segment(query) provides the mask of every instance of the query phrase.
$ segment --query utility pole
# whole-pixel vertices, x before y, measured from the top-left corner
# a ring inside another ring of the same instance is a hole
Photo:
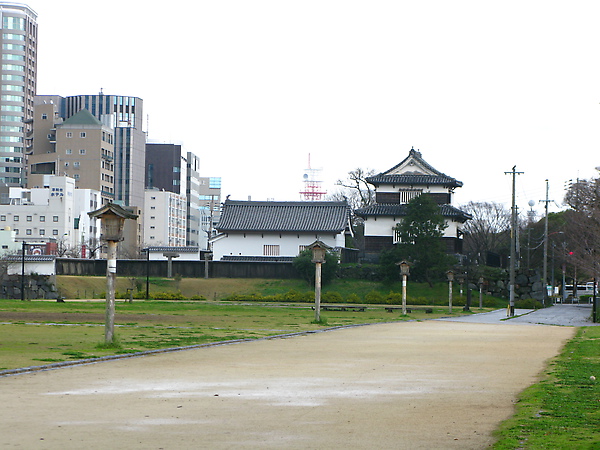
[[[545,218],[544,225],[543,258],[543,271],[542,280],[544,291],[543,301],[543,305],[546,306],[548,294],[547,287],[547,274],[548,244],[548,205],[551,200],[549,200],[549,184],[547,179],[546,181],[546,196],[545,200],[541,200],[541,202],[545,202]]]
[[[516,233],[517,229],[516,198],[516,174],[523,174],[523,172],[516,172],[516,165],[513,167],[511,172],[505,172],[505,174],[512,174],[512,196],[511,219],[511,234],[510,257],[510,270],[509,293],[509,309],[508,314],[510,317],[514,317],[515,301],[515,282],[516,276],[515,272],[516,264],[516,239],[517,235]]]

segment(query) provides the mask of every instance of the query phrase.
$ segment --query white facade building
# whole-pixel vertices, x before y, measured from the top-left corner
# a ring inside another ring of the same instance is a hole
[[[399,241],[395,229],[396,225],[402,221],[406,213],[406,205],[414,198],[422,194],[427,194],[439,205],[440,211],[445,220],[447,227],[444,231],[443,241],[449,254],[457,254],[462,253],[462,230],[465,222],[470,219],[470,215],[460,210],[452,205],[454,190],[462,186],[462,182],[435,169],[422,158],[422,154],[413,148],[405,159],[395,166],[384,172],[365,179],[375,187],[376,195],[375,204],[356,210],[355,214],[364,219],[364,258],[369,261],[376,261],[381,251],[389,249]]]
[[[76,190],[74,178],[62,176],[46,175],[44,179],[44,187],[27,189],[19,188],[9,188],[9,205],[0,205],[0,229],[8,227],[14,232],[16,240],[31,243],[47,244],[45,253],[79,255],[82,238],[89,239],[99,239],[99,229],[87,216],[87,212],[94,210],[100,199],[100,192],[88,189]]]
[[[318,240],[333,248],[341,248],[345,246],[345,234],[349,227],[349,209],[346,202],[261,202],[226,200],[223,206],[220,220],[216,228],[219,233],[211,239],[214,260],[229,260],[284,261],[293,259],[308,246]]]
[[[187,208],[185,195],[182,195],[171,192],[154,189],[149,189],[145,191],[145,203],[146,211],[144,223],[144,233],[146,246],[152,247],[157,246],[182,247],[186,247],[186,222]]]

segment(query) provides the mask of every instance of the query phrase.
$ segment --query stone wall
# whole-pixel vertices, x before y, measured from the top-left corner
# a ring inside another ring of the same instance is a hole
[[[534,271],[518,271],[515,278],[515,299],[534,299],[542,302],[544,298],[544,287],[540,274]],[[495,296],[503,298],[509,298],[509,275],[507,270],[504,276],[500,279],[488,281],[485,287],[485,291]],[[479,287],[473,287],[475,290]]]
[[[24,297],[26,300],[39,299],[58,299],[58,294],[56,288],[56,281],[54,276],[36,275],[26,275],[22,283],[21,275],[10,275],[5,277],[2,281],[0,289],[0,298],[9,299],[22,299],[22,286],[24,286]]]

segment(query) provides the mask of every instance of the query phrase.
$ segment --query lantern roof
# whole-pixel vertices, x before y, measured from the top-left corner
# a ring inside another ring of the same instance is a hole
[[[327,250],[331,250],[332,248],[323,242],[319,240],[316,240],[316,241],[306,247],[307,249],[320,248]]]
[[[120,206],[114,203],[109,203],[94,211],[88,212],[88,215],[92,218],[100,218],[106,214],[112,214],[124,219],[137,219],[138,215],[134,214]]]

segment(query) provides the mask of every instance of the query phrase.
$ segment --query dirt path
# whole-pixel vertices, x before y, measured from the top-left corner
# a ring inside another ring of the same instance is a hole
[[[431,321],[365,326],[298,337],[205,348],[0,378],[0,444],[3,448],[90,449],[284,448],[312,449],[333,448],[481,449],[492,443],[491,433],[501,421],[511,415],[517,394],[536,380],[546,361],[557,354],[564,342],[573,335],[575,328],[538,325],[482,324]]]

